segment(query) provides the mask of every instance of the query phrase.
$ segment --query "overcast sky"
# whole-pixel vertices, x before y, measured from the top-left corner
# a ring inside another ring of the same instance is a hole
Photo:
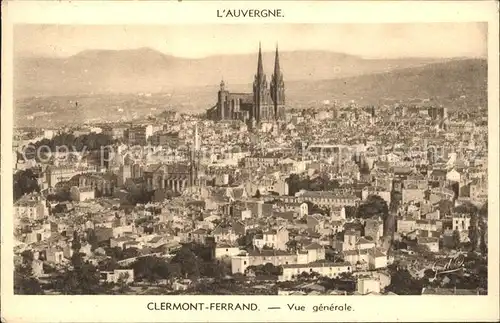
[[[420,57],[487,57],[487,25],[483,23],[423,23],[421,24],[281,24],[257,25],[253,24],[213,25],[181,25],[159,26],[130,25],[118,26],[68,25],[19,25],[15,27],[14,41],[15,51],[30,54],[49,56],[69,56],[88,49],[129,49],[148,47],[179,57],[202,57],[219,54],[255,53],[260,40],[264,51],[272,51],[277,41],[281,51],[304,50],[323,50],[339,52],[373,58]]]

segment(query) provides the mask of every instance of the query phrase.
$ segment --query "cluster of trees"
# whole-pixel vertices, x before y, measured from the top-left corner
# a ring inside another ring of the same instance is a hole
[[[152,201],[154,196],[155,196],[155,191],[153,190],[148,190],[144,187],[142,190],[135,192],[130,192],[127,196],[126,201],[127,199],[128,204],[132,205],[141,204],[146,204]]]
[[[46,287],[62,294],[69,295],[90,295],[95,294],[122,293],[128,289],[125,278],[120,279],[117,284],[100,283],[99,270],[109,271],[119,268],[118,260],[139,256],[139,251],[133,247],[123,250],[119,248],[107,248],[106,253],[110,255],[110,259],[96,267],[90,263],[84,261],[83,256],[80,252],[81,243],[79,238],[75,233],[72,244],[73,254],[71,258],[71,265],[69,269],[63,272],[54,272],[50,282]],[[155,283],[162,279],[187,278],[196,279],[200,277],[208,277],[221,279],[230,273],[230,267],[213,259],[212,252],[210,247],[194,244],[189,244],[182,247],[170,261],[154,256],[140,257],[130,266],[134,271],[135,279],[151,283]],[[43,294],[43,290],[39,282],[33,275],[32,267],[33,255],[29,253],[25,253],[21,264],[16,267],[14,285],[16,294]],[[119,289],[112,289],[115,285]]]
[[[100,277],[98,269],[93,265],[83,259],[83,254],[78,251],[81,249],[81,243],[79,238],[75,231],[73,238],[72,245],[73,254],[71,258],[71,265],[70,269],[54,276],[50,285],[51,288],[60,293],[66,295],[89,295],[102,294],[106,293],[106,287],[100,284]]]
[[[477,289],[483,292],[487,292],[487,284],[488,276],[486,260],[478,257],[473,253],[469,253],[466,258],[465,265],[465,270],[436,276],[434,270],[428,269],[424,272],[424,277],[420,278],[414,278],[407,269],[396,269],[394,265],[388,267],[392,272],[390,285],[386,287],[386,291],[390,291],[400,295],[420,295],[424,287],[433,287],[465,289],[473,290]]]
[[[271,263],[266,263],[265,265],[251,266],[250,266],[246,269],[248,272],[252,272],[257,276],[278,276],[282,274],[282,267],[278,266],[275,266]]]
[[[59,191],[56,193],[47,195],[46,199],[49,201],[54,202],[62,202],[69,201],[71,200],[71,196],[69,190],[65,190],[63,191]]]
[[[329,208],[323,206],[319,206],[309,201],[305,202],[308,206],[308,213],[310,214],[314,214],[318,213],[324,215],[329,215],[330,213],[330,212]]]
[[[110,258],[119,261],[125,259],[127,259],[137,257],[141,255],[139,249],[134,247],[123,249],[119,247],[108,247],[104,248],[106,255],[112,257]]]
[[[134,269],[134,275],[137,280],[144,281],[151,283],[155,283],[163,279],[170,279],[175,277],[179,277],[181,273],[179,266],[174,264],[175,265],[168,264],[165,259],[154,256],[150,256],[138,258],[131,266],[131,268]]]
[[[438,208],[440,212],[441,216],[450,215],[453,209],[454,205],[454,203],[448,200],[441,200],[438,204]]]
[[[374,216],[380,216],[383,220],[387,219],[389,213],[389,209],[386,201],[381,197],[377,195],[371,195],[359,205],[357,212],[357,217],[364,219],[371,218]]]
[[[33,274],[33,270],[32,266],[33,260],[33,253],[30,251],[26,251],[22,253],[22,260],[20,264],[15,266],[14,285],[14,294],[27,295],[39,295],[44,294],[43,290],[40,284]]]
[[[479,210],[478,216],[479,216],[478,222],[479,236],[480,241],[479,246],[480,251],[483,255],[487,255],[488,249],[487,245],[488,219],[488,202],[487,200]]]
[[[384,235],[391,234],[395,229],[395,224],[396,220],[393,214],[389,212],[389,208],[386,201],[381,197],[377,195],[371,195],[359,205],[356,214],[356,218],[366,219],[370,218],[374,216],[380,216],[384,224],[383,228],[384,232]]]
[[[459,272],[449,274],[438,280],[434,285],[438,285],[444,288],[452,288],[474,290],[478,290],[486,293],[488,288],[487,269],[487,265],[483,265],[474,270],[474,274],[468,275],[464,275],[464,273],[459,271]]]
[[[474,252],[469,252],[465,258],[464,266],[464,270],[454,272],[440,275],[435,273],[432,269],[425,270],[423,279],[422,280],[424,287],[432,287],[434,288],[439,287],[453,289],[451,288],[474,290],[478,290],[483,293],[487,293],[488,277],[487,260],[477,256]]]
[[[152,256],[138,258],[131,266],[134,270],[136,279],[153,283],[163,279],[185,278],[196,279],[200,277],[206,277],[221,278],[229,273],[229,268],[224,264],[213,259],[212,250],[209,246],[204,246],[196,244],[185,244],[176,253],[174,257],[168,262],[163,258]]]
[[[25,170],[20,170],[16,172],[13,176],[13,193],[14,201],[18,200],[21,197],[25,194],[29,194],[33,192],[40,192],[40,188],[37,179],[37,175],[30,169]]]
[[[92,133],[79,136],[75,136],[70,133],[63,133],[55,136],[51,139],[46,139],[46,138],[36,142],[34,146],[36,150],[40,147],[45,146],[50,148],[52,152],[56,151],[57,147],[61,147],[65,146],[72,151],[82,152],[83,151],[98,151],[103,147],[111,145],[115,143],[115,140],[110,136],[106,134],[98,133]],[[27,156],[30,160],[34,157]]]
[[[487,250],[486,235],[487,231],[488,209],[488,201],[480,208],[469,202],[460,205],[454,208],[453,212],[457,213],[468,214],[471,218],[469,232],[469,239],[470,241],[469,246],[471,251],[479,251],[484,254],[487,254]]]
[[[470,251],[465,258],[465,271],[470,273],[470,275],[459,275],[460,281],[454,283],[457,283],[458,288],[469,288],[467,289],[479,288],[483,290],[483,291],[487,291],[488,283],[488,260],[483,257],[481,257],[474,253]]]
[[[303,280],[316,279],[320,277],[321,275],[317,272],[313,271],[309,272],[303,271],[301,273],[297,275],[297,277],[299,280]]]
[[[353,293],[356,289],[356,281],[352,274],[353,273],[341,273],[339,276],[334,278],[322,277],[319,283],[322,286],[327,290],[335,290],[344,291],[348,293]]]
[[[414,278],[411,274],[407,269],[397,269],[392,272],[391,277],[391,283],[384,289],[388,292],[392,292],[401,295],[421,295],[423,287],[427,286],[428,282],[428,278],[424,278],[420,279]]]
[[[400,206],[402,201],[402,193],[395,190],[391,191],[391,202],[389,206],[389,210],[395,213]]]
[[[430,251],[429,247],[425,245],[420,245],[416,243],[416,240],[413,246],[412,245],[412,250],[419,254],[421,256],[425,259],[430,261],[435,259],[435,255],[434,253]]]
[[[262,230],[256,231],[248,230],[245,235],[241,236],[237,239],[237,242],[240,247],[250,248],[253,247],[253,237],[254,239],[255,235],[263,233],[262,232]]]
[[[335,189],[340,187],[339,183],[335,180],[331,180],[325,173],[312,179],[308,177],[303,178],[296,174],[292,174],[286,181],[288,185],[289,191],[289,195],[293,196],[301,190],[316,191],[331,191]]]

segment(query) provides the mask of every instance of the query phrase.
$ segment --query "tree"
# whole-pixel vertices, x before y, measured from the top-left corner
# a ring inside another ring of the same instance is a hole
[[[286,179],[289,189],[289,195],[294,196],[297,192],[301,190],[316,191],[331,191],[341,186],[336,180],[332,180],[324,173],[311,180],[309,177],[303,178],[296,174],[292,174]]]
[[[470,223],[472,224],[469,229],[468,233],[468,237],[470,241],[470,249],[471,251],[475,251],[479,245],[480,242],[479,229],[476,222],[474,224]],[[477,222],[477,217],[474,217],[475,218],[470,220],[472,221]]]
[[[487,255],[487,241],[488,223],[487,225],[488,217],[488,202],[487,200],[480,209],[479,212],[478,226],[479,228],[479,236],[480,241],[479,246],[480,250],[483,255]]]
[[[63,190],[65,191],[59,191],[54,194],[51,194],[47,196],[47,200],[49,201],[62,202],[69,201],[71,200],[71,196],[69,191]]]
[[[460,234],[458,230],[454,230],[452,235],[453,243],[454,248],[457,249],[459,248],[461,243],[461,239]]]
[[[332,191],[335,189],[340,187],[339,183],[335,180],[330,180],[330,178],[324,173],[319,176],[315,177],[312,181],[310,180],[308,181],[307,186],[307,190],[316,191]]]
[[[390,210],[396,212],[401,204],[402,198],[402,193],[394,190],[391,193],[391,202],[389,206]]]
[[[440,202],[439,200],[438,206],[439,212],[440,210],[441,217],[443,217],[446,215],[450,215],[453,208],[453,202],[452,202],[448,200],[441,200]]]
[[[43,139],[35,143],[34,145],[36,149],[42,146],[48,146],[52,152],[55,152],[57,147],[65,146],[70,147],[74,149],[79,152],[85,151],[86,152],[91,152],[100,151],[101,147],[111,146],[115,141],[107,134],[99,133],[91,133],[76,137],[70,133],[63,133],[55,136],[51,139]],[[33,156],[36,157],[41,157],[39,156]]]
[[[280,267],[275,266],[271,263],[266,263],[263,267],[263,271],[265,275],[273,276],[281,275],[282,273],[282,268]]]
[[[399,295],[421,295],[422,289],[424,287],[423,280],[419,280],[413,277],[408,270],[396,270],[391,276],[391,283],[386,287],[386,291],[390,291]]]
[[[153,197],[154,197],[155,191],[150,191],[145,188],[143,188],[143,189],[134,193],[130,193],[127,198],[127,200],[130,204],[134,205],[139,204],[146,204],[152,201]]]
[[[407,243],[403,241],[393,240],[392,242],[392,246],[394,250],[402,249],[406,250],[408,246],[408,244]]]
[[[124,256],[123,249],[119,247],[114,247],[112,248],[108,247],[103,248],[105,249],[106,255],[116,260],[121,260],[125,259]]]
[[[436,272],[434,270],[430,269],[426,269],[424,272],[424,277],[428,279],[432,279],[436,276]]]
[[[15,267],[14,278],[14,294],[29,295],[39,295],[44,294],[40,284],[33,274],[32,261],[33,263],[33,255],[31,251],[26,251],[22,253],[22,263]]]
[[[261,198],[261,194],[259,189],[258,188],[254,196],[252,197],[257,198]]]
[[[134,258],[139,256],[140,254],[139,249],[134,247],[130,247],[132,248],[127,248],[123,250],[123,259]]]
[[[287,183],[289,188],[289,194],[290,196],[294,196],[300,189],[301,184],[301,180],[298,174],[291,174],[286,180]]]
[[[348,280],[350,280],[354,279],[354,278],[351,272],[343,272],[339,275],[339,279]]]
[[[195,243],[190,243],[192,244],[187,245],[197,258],[201,260],[201,261],[210,262],[213,260],[213,245],[208,244],[208,241],[206,241],[207,245],[203,245]]]
[[[99,264],[98,269],[104,271],[112,271],[118,268],[119,268],[119,266],[118,261],[114,258],[110,257],[112,258],[108,258]]]
[[[374,216],[380,216],[384,221],[388,216],[389,212],[387,202],[381,197],[377,195],[369,195],[365,201],[359,206],[358,211],[357,217],[365,219],[370,218]]]
[[[79,253],[79,252],[81,248],[81,244],[77,231],[73,231],[73,240],[71,245],[71,249],[72,249],[74,253]]]
[[[354,218],[356,216],[357,210],[355,206],[345,206],[345,211],[346,217],[347,219]]]
[[[349,276],[343,276],[342,274],[338,276],[340,277],[332,278],[322,277],[319,283],[328,290],[337,290],[344,291],[350,293],[354,292],[356,289],[356,283],[352,275],[348,277]]]
[[[255,236],[257,232],[253,231],[247,231],[245,235],[240,237],[237,239],[238,245],[247,248],[251,248],[253,245],[253,239]]]
[[[97,236],[94,229],[90,228],[86,230],[86,238],[87,242],[91,245],[91,250],[93,251],[98,248],[99,244]]]
[[[200,273],[199,262],[195,254],[191,250],[188,246],[184,245],[176,254],[172,259],[170,263],[179,264],[181,268],[181,273],[186,277],[199,277]]]
[[[71,258],[71,268],[59,276],[54,277],[53,286],[54,284],[55,289],[66,295],[87,295],[100,294],[104,291],[100,285],[100,277],[97,268],[90,263],[84,261],[82,253],[80,253],[81,245],[78,235],[75,230],[73,237],[72,246],[73,254]]]
[[[293,239],[291,240],[289,240],[286,244],[287,249],[294,252],[299,248],[298,241]]]
[[[467,214],[471,216],[475,215],[478,213],[478,209],[475,205],[470,202],[466,202],[462,204],[461,204],[454,208],[453,212],[456,213]]]
[[[216,279],[220,279],[224,277],[230,273],[230,268],[223,263],[221,262],[204,262],[201,264],[201,268],[200,273],[202,276],[216,278]]]
[[[310,276],[308,272],[304,271],[302,271],[297,277],[301,280],[305,279],[309,279]]]
[[[142,281],[146,281],[150,283],[157,283],[158,280],[165,279],[170,279],[182,276],[181,275],[181,270],[179,264],[168,263],[165,259],[154,256],[148,256],[139,258],[132,264],[130,268],[134,269],[134,274],[136,279]]]
[[[434,254],[432,253],[427,245],[418,244],[413,247],[413,248],[415,251],[421,255],[426,259],[434,259]]]
[[[313,214],[318,213],[324,215],[329,215],[330,211],[327,207],[322,207],[315,204],[309,201],[305,201],[308,206],[308,212],[309,214]]]
[[[33,192],[40,192],[40,188],[38,184],[37,177],[31,168],[26,170],[21,170],[17,172],[13,175],[13,191],[14,201],[18,200],[21,197],[25,194],[29,194]]]
[[[118,292],[121,294],[123,294],[131,289],[130,288],[128,285],[128,281],[129,277],[130,277],[128,272],[125,273],[120,275],[120,276],[117,281],[118,288]]]

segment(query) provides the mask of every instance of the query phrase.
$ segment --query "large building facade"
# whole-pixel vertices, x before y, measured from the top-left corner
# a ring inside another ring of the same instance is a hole
[[[218,95],[217,104],[207,112],[209,118],[215,120],[239,120],[252,123],[271,122],[284,118],[285,112],[285,89],[283,75],[280,68],[278,48],[276,48],[274,71],[269,84],[264,73],[261,48],[259,43],[259,49],[256,75],[254,76],[253,89],[253,93],[233,93],[226,90],[224,81],[221,81]]]

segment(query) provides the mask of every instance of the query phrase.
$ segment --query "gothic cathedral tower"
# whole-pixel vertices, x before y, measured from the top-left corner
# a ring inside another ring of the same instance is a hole
[[[272,104],[270,98],[268,86],[265,74],[263,69],[262,60],[261,46],[259,42],[259,49],[258,60],[257,73],[255,76],[253,86],[253,114],[249,117],[259,123],[264,120],[271,120],[274,116]]]
[[[271,96],[273,101],[274,109],[274,114],[276,119],[280,119],[284,118],[285,114],[285,88],[283,79],[283,75],[280,68],[279,59],[278,46],[276,46],[275,62],[274,71],[271,81],[270,88]]]
[[[219,93],[218,94],[217,112],[217,116],[218,120],[223,120],[227,118],[226,107],[226,98],[228,95],[228,91],[226,91],[225,86],[224,80],[221,80]]]

